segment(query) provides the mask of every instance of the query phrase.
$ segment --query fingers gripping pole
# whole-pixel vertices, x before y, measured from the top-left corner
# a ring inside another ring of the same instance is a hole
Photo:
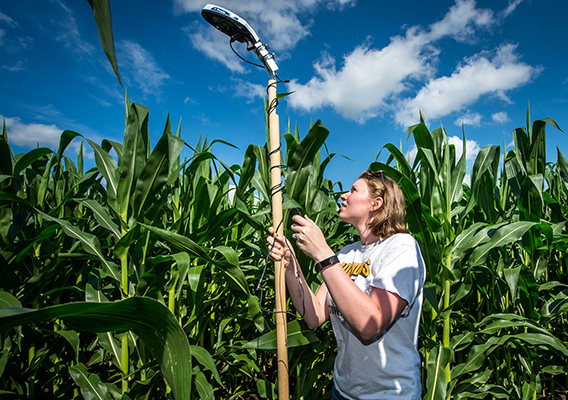
[[[280,151],[279,118],[276,112],[276,106],[277,102],[276,93],[276,80],[270,79],[268,85],[268,99],[270,150],[271,191],[273,220],[274,229],[278,235],[283,235],[283,225],[281,222],[283,217],[282,206],[281,177],[280,164],[281,166]],[[286,319],[286,295],[284,265],[282,261],[275,261],[275,281],[277,344],[278,372],[278,381],[279,399],[289,399],[289,380]]]

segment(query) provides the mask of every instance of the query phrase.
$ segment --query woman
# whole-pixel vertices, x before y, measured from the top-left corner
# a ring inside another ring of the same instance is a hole
[[[316,262],[316,269],[323,276],[323,282],[315,294],[310,290],[291,247],[284,237],[275,236],[272,227],[268,238],[271,259],[284,261],[287,286],[294,305],[312,330],[330,318],[337,343],[337,353],[334,370],[332,399],[421,399],[421,386],[419,373],[420,361],[417,344],[425,269],[418,245],[414,238],[405,232],[404,199],[401,190],[393,180],[378,172],[366,170],[348,191],[341,196],[342,203],[339,209],[339,218],[352,225],[359,231],[360,241],[344,247],[337,254],[329,247],[320,228],[307,216],[294,215],[292,228],[297,247]]]

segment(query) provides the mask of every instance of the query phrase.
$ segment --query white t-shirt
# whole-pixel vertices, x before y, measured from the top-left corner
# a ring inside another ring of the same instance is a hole
[[[365,400],[401,399],[416,400],[421,399],[420,358],[417,348],[418,335],[423,295],[422,290],[425,278],[425,267],[418,244],[410,234],[400,233],[368,245],[361,245],[360,241],[344,247],[337,255],[344,269],[359,288],[370,296],[373,286],[397,294],[409,304],[390,327],[370,341],[364,343],[345,321],[337,309],[331,295],[327,295],[331,322],[337,342],[337,353],[334,369],[334,382],[339,393],[349,399]]]

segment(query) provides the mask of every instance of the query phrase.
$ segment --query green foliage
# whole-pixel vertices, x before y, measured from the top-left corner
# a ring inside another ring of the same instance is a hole
[[[122,143],[105,140],[97,144],[75,132],[63,131],[57,151],[41,147],[24,154],[13,154],[4,123],[0,139],[0,325],[2,329],[0,356],[0,393],[6,398],[142,398],[276,398],[276,374],[274,304],[274,276],[266,261],[265,238],[270,221],[270,178],[267,146],[249,145],[241,165],[224,165],[214,154],[213,145],[229,143],[201,138],[191,147],[173,131],[168,117],[161,137],[152,149],[148,127],[149,109],[126,100],[126,131]],[[423,120],[407,130],[419,150],[412,163],[391,143],[384,146],[390,154],[386,163],[372,162],[371,169],[382,169],[398,182],[406,197],[408,230],[419,240],[427,267],[420,338],[423,390],[426,399],[498,398],[517,399],[566,397],[568,369],[568,256],[568,162],[558,148],[556,164],[546,160],[546,125],[560,129],[551,118],[531,122],[528,112],[526,127],[514,129],[515,148],[502,154],[499,145],[480,150],[466,183],[465,132],[463,153],[459,159],[443,127],[429,131]],[[318,120],[301,140],[298,129],[284,133],[284,229],[289,229],[288,210],[298,209],[316,221],[335,250],[354,239],[354,231],[337,219],[335,207],[343,186],[325,178],[325,169],[336,154],[322,153],[329,131]],[[328,323],[311,333],[300,319],[289,318],[288,330],[290,384],[293,399],[329,398],[335,343]],[[108,0],[90,0],[103,48],[119,81]],[[84,172],[83,138],[94,151],[96,167]],[[298,252],[307,280],[316,288],[319,283],[308,258]],[[70,142],[81,140],[76,162],[65,154]],[[180,162],[183,147],[190,149],[191,156]]]
[[[126,123],[123,144],[104,140],[99,144],[85,138],[95,154],[96,167],[83,173],[82,136],[75,132],[63,131],[58,152],[41,147],[24,154],[12,155],[5,129],[0,139],[0,151],[9,158],[2,165],[0,201],[0,254],[2,282],[0,294],[6,308],[0,313],[0,323],[4,331],[0,391],[35,399],[42,393],[65,399],[80,394],[86,398],[153,398],[234,398],[251,391],[266,397],[275,398],[276,363],[273,344],[275,324],[269,310],[274,308],[274,277],[270,269],[263,275],[266,254],[265,237],[270,221],[270,190],[267,146],[250,145],[242,166],[226,166],[212,152],[213,145],[228,143],[200,138],[196,146],[189,146],[173,132],[168,118],[159,141],[151,148],[148,129],[148,108],[127,101]],[[322,177],[332,154],[320,164],[320,150],[329,131],[318,121],[301,141],[298,133],[286,132],[288,172],[286,182],[284,207],[308,210],[339,246],[348,236],[333,215],[337,198],[333,184]],[[330,330],[322,329],[319,336],[311,333],[299,319],[289,324],[290,364],[295,392],[302,397],[321,392],[329,381],[318,370],[329,372],[332,351]],[[65,153],[72,140],[82,141],[76,163]],[[184,146],[193,153],[187,160],[179,160]]]
[[[159,363],[161,371],[172,388],[177,399],[188,399],[191,392],[191,354],[189,344],[185,335],[175,318],[165,307],[155,300],[145,297],[132,297],[116,302],[105,302],[101,303],[87,302],[61,304],[34,310],[22,308],[0,308],[0,329],[4,331],[23,324],[31,324],[48,320],[61,319],[71,327],[83,332],[132,331],[137,335]],[[93,381],[87,374],[86,366],[80,363],[75,367],[70,367],[71,374],[83,391],[86,384],[80,384],[77,380]],[[67,330],[57,332],[71,343],[76,353],[79,351],[77,335]],[[105,386],[98,381],[93,383],[91,390],[98,392],[97,386],[101,386],[103,391]],[[5,297],[11,296],[7,293],[2,292]]]
[[[242,165],[225,165],[216,157],[212,147],[229,143],[201,138],[191,147],[173,132],[168,118],[157,144],[150,146],[147,108],[128,101],[123,143],[104,140],[97,144],[73,131],[63,131],[58,150],[39,148],[14,156],[4,127],[0,139],[0,325],[3,334],[0,355],[0,392],[12,398],[204,398],[276,398],[275,318],[274,275],[266,260],[266,227],[272,226],[268,147],[252,144],[246,149]],[[502,164],[498,145],[480,150],[466,183],[466,155],[458,156],[443,127],[430,132],[423,122],[408,129],[418,148],[416,159],[409,162],[396,146],[387,143],[388,161],[371,163],[371,169],[381,169],[398,182],[406,197],[408,230],[418,239],[428,268],[420,341],[424,397],[429,399],[489,397],[519,399],[564,395],[566,384],[568,288],[567,271],[568,162],[558,149],[556,163],[546,162],[544,127],[556,124],[548,118],[514,131],[516,148],[505,152]],[[328,130],[318,120],[303,137],[289,128],[283,135],[284,227],[289,235],[289,211],[297,209],[318,223],[335,250],[356,239],[354,231],[337,218],[336,206],[343,185],[326,180],[324,171],[335,155],[324,152]],[[301,319],[290,317],[288,327],[290,385],[293,398],[329,398],[335,345],[329,323],[310,332]],[[83,139],[94,150],[96,167],[83,172]],[[316,289],[320,278],[312,271],[310,259],[298,252],[307,279]],[[65,154],[73,140],[81,142],[76,162]],[[180,161],[183,148],[191,155]]]
[[[385,145],[390,154],[387,164],[373,163],[372,169],[383,169],[399,183],[405,194],[409,230],[419,241],[426,261],[428,273],[420,334],[423,359],[423,381],[427,398],[500,398],[521,399],[565,395],[566,373],[562,371],[567,359],[566,306],[568,260],[565,253],[568,243],[566,224],[568,214],[565,158],[559,151],[557,164],[546,163],[545,128],[547,124],[559,129],[552,119],[537,120],[530,126],[530,116],[527,112],[527,128],[514,129],[515,149],[505,153],[503,167],[499,172],[499,146],[488,146],[479,152],[472,168],[470,182],[466,184],[465,142],[462,157],[457,161],[454,146],[450,145],[444,127],[430,131],[423,122],[410,128],[408,133],[414,137],[418,152],[412,166],[392,144]]]

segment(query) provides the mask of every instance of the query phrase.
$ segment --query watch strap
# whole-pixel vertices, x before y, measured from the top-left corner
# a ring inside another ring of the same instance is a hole
[[[317,273],[321,273],[322,269],[333,264],[338,263],[339,263],[339,258],[335,255],[332,256],[319,262],[315,264],[315,269]]]

